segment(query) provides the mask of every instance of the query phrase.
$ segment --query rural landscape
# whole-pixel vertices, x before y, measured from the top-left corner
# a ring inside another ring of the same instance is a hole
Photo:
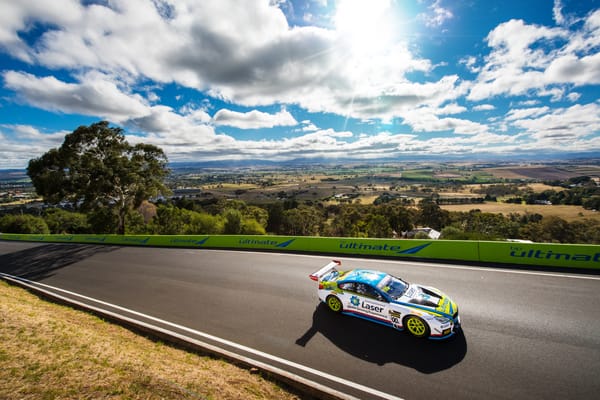
[[[283,164],[207,165],[196,163],[172,164],[165,182],[170,195],[153,198],[127,214],[126,233],[179,234],[266,234],[395,238],[432,237],[422,228],[430,228],[441,233],[440,239],[502,240],[510,239],[565,243],[600,243],[600,164],[596,158],[566,161],[531,163],[522,162],[448,163],[420,162],[398,163]],[[41,201],[25,171],[12,170],[1,172],[1,207],[0,228],[5,232],[50,233],[114,233],[115,226],[105,214],[77,212],[70,204],[46,204]]]

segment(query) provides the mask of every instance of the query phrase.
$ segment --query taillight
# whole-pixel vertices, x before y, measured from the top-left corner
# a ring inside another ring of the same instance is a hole
[[[319,285],[318,289],[320,290],[324,289],[324,285],[321,283],[319,283]]]
[[[310,274],[312,275],[308,275],[310,276],[308,277],[314,281],[318,281],[318,276],[314,274]]]

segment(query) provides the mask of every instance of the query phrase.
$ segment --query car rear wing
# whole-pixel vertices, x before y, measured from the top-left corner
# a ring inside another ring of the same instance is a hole
[[[341,266],[341,261],[337,260],[334,260],[329,263],[317,271],[309,275],[310,279],[314,280],[315,281],[321,281],[324,276],[328,275],[333,272],[338,272],[337,267]]]

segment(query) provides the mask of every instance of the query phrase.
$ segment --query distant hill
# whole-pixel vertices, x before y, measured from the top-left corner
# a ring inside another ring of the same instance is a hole
[[[0,181],[17,181],[25,179],[29,180],[29,177],[28,177],[25,169],[9,169],[1,170],[0,168]]]
[[[429,156],[407,155],[400,158],[381,158],[376,160],[343,158],[300,158],[292,160],[282,161],[264,160],[260,159],[242,160],[185,161],[177,161],[169,163],[170,168],[179,172],[187,170],[212,169],[278,168],[302,168],[307,166],[324,165],[353,165],[417,163],[421,162],[426,163],[471,163],[480,167],[483,163],[488,167],[504,165],[505,167],[513,164],[518,165],[530,163],[535,164],[541,168],[555,166],[559,164],[571,164],[576,165],[581,164],[600,165],[600,152],[583,152],[575,154],[571,153],[567,157],[563,154],[549,154],[545,153],[535,154],[506,155],[501,157],[497,154],[484,155],[480,154],[476,155],[433,155]],[[25,169],[0,169],[0,181],[9,181],[29,179]]]

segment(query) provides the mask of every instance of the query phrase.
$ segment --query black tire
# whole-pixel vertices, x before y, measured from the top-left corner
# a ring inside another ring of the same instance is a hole
[[[341,300],[337,297],[333,295],[331,295],[326,298],[326,303],[329,309],[334,312],[339,313],[343,310],[343,305]]]

